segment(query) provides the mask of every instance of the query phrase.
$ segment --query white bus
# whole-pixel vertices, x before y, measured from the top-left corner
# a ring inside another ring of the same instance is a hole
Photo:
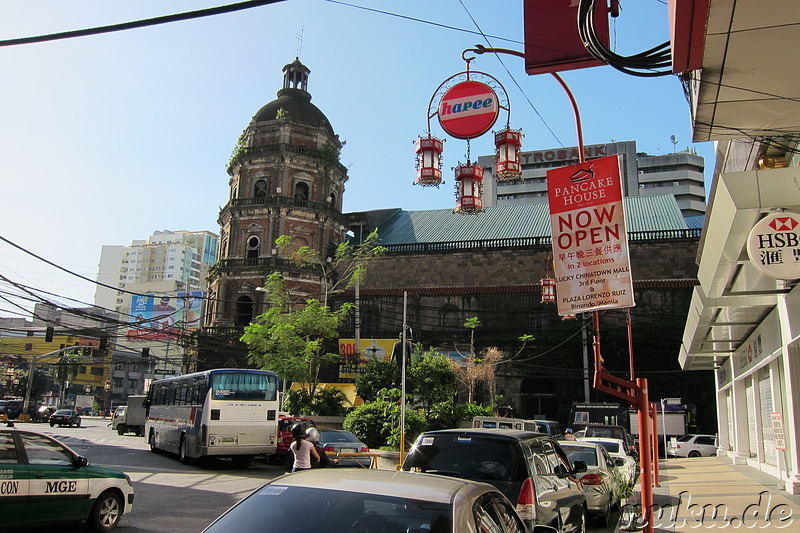
[[[152,451],[165,451],[177,454],[183,463],[207,456],[230,457],[237,466],[246,466],[257,454],[276,454],[278,437],[278,374],[269,371],[245,369],[216,369],[157,380],[151,384],[147,397],[147,417],[144,434]]]

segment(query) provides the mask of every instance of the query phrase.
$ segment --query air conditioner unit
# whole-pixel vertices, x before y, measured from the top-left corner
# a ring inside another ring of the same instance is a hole
[[[673,186],[679,186],[679,182],[675,181],[673,182]]]
[[[643,184],[639,184],[639,188],[642,189],[646,188],[645,187],[645,185]]]

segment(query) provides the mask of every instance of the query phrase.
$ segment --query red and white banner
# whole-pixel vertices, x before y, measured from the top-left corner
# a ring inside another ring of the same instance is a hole
[[[601,309],[633,307],[634,299],[623,200],[623,195],[618,154],[575,165],[554,169],[547,172],[553,255],[556,283],[556,296],[559,315],[569,315]]]

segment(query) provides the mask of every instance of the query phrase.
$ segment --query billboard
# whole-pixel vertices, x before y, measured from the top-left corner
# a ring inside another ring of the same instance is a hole
[[[133,295],[131,300],[130,323],[126,338],[133,340],[162,340],[173,339],[186,331],[201,327],[203,295],[202,290],[189,293],[180,292],[174,296]]]
[[[340,365],[339,375],[340,379],[355,379],[364,372],[365,365],[374,360],[387,361],[391,360],[395,345],[400,342],[396,339],[359,339],[360,350],[356,350],[356,343],[355,339],[339,339]]]
[[[558,312],[562,316],[602,309],[632,307],[634,302],[623,200],[623,194],[618,154],[547,171],[548,193]]]

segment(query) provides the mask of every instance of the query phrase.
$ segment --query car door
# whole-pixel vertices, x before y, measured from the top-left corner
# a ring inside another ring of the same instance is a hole
[[[69,520],[81,520],[85,517],[89,496],[89,487],[88,474],[85,468],[76,465],[76,458],[73,453],[56,441],[44,435],[34,433],[20,432],[19,436],[21,440],[28,467],[30,483],[28,509],[38,522]]]
[[[572,466],[566,454],[557,443],[551,439],[542,439],[542,447],[551,472],[548,478],[552,480],[555,489],[553,502],[557,511],[563,532],[580,531],[583,519],[583,514],[585,499],[580,483],[574,476],[566,476],[558,475],[558,472],[572,472]]]
[[[716,451],[716,438],[711,436],[697,436],[694,442],[702,456],[711,456],[715,455]]]
[[[4,525],[15,526],[25,524],[30,518],[27,508],[29,485],[28,467],[22,461],[14,435],[15,431],[0,431],[0,518]]]

